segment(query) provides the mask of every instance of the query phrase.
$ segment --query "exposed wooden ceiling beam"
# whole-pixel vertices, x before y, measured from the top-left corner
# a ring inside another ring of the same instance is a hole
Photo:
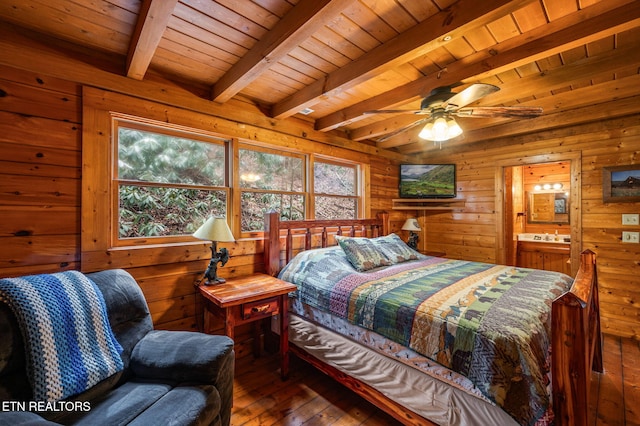
[[[302,0],[288,13],[283,17],[273,29],[256,43],[231,69],[226,72],[212,88],[212,99],[217,102],[223,103],[227,101],[255,79],[270,68],[279,60],[297,47],[301,41],[306,39],[318,31],[329,20],[336,16],[355,0]]]
[[[630,63],[640,62],[640,50],[635,46],[629,46],[625,48],[619,48],[602,54],[569,64],[551,71],[546,71],[537,74],[533,74],[503,85],[503,90],[494,93],[483,99],[483,103],[492,105],[503,104],[511,104],[515,101],[512,96],[517,93],[531,93],[541,86],[550,91],[561,89],[567,86],[567,82],[594,79],[610,76],[628,68]],[[416,134],[407,134],[394,137],[376,144],[377,148],[389,149],[417,142]],[[544,104],[548,99],[544,98],[540,100],[534,100],[518,105],[536,106]],[[548,98],[553,105],[558,105],[564,97],[562,93]],[[480,120],[485,123],[491,122],[486,119],[470,119],[463,119],[458,123]],[[407,120],[411,122],[422,117],[409,114]],[[600,89],[598,92],[607,97],[612,91]],[[575,92],[568,97],[582,99],[584,96],[576,96]],[[513,121],[508,119],[491,120],[494,122]],[[544,116],[552,112],[545,107]],[[359,131],[373,126],[365,126]],[[465,131],[465,135],[469,132]]]
[[[318,132],[309,126],[291,119],[281,121],[266,117],[256,109],[248,110],[247,106],[239,106],[232,103],[221,105],[200,97],[179,85],[168,82],[158,83],[144,79],[140,81],[134,81],[120,74],[116,74],[82,60],[83,54],[70,55],[66,45],[7,23],[0,24],[0,51],[5,53],[0,56],[0,64],[77,83],[80,86],[89,86],[146,100],[180,106],[186,115],[193,112],[206,114],[208,118],[203,123],[203,129],[211,125],[211,117],[220,117],[224,123],[232,123],[221,133],[231,137],[237,137],[248,140],[255,139],[267,143],[286,140],[291,142],[291,146],[298,146],[302,139],[373,155],[383,156],[398,161],[408,161],[407,157],[397,152],[381,150],[374,146],[350,140],[335,134]]]
[[[429,75],[318,119],[316,123],[316,130],[327,131],[364,118],[363,114],[367,111],[386,108],[419,99],[435,87],[449,85],[461,82],[469,82],[497,74],[505,70],[529,63],[602,38],[637,26],[640,18],[640,2],[627,0],[610,0],[598,3],[556,20],[548,24],[507,40],[494,47],[480,51],[461,60],[447,65],[447,71],[436,75]]]
[[[562,127],[576,125],[606,118],[621,117],[636,113],[639,99],[637,88],[640,83],[640,75],[635,75],[619,80],[615,80],[595,86],[586,87],[554,96],[551,102],[571,105],[580,99],[585,99],[585,103],[573,108],[567,108],[554,111],[554,113],[528,120],[512,121],[499,125],[473,130],[465,133],[465,139],[447,141],[442,144],[442,150],[460,149],[471,144],[489,140],[542,131]],[[440,149],[427,141],[420,141],[401,147],[401,153],[409,155]],[[619,99],[611,101],[610,97],[603,98],[607,91],[619,93]]]
[[[174,10],[178,0],[143,0],[138,19],[129,47],[126,63],[126,75],[137,80],[142,80],[148,68],[166,28],[169,20]]]
[[[366,126],[361,127],[352,131],[350,134],[350,138],[355,141],[360,141],[373,138],[387,134],[395,130],[410,124],[426,116],[422,115],[408,114],[400,114],[384,120],[376,122]]]
[[[510,104],[514,101],[513,96],[518,92],[532,94],[542,86],[549,92],[567,87],[569,81],[575,82],[582,80],[596,80],[602,77],[608,77],[628,68],[629,64],[640,62],[640,49],[636,46],[626,46],[628,47],[614,49],[582,60],[567,64],[562,67],[552,70],[544,70],[540,73],[527,76],[502,86],[506,89],[494,93],[483,99],[483,103],[494,105]]]
[[[467,31],[478,28],[521,8],[532,0],[485,0],[481,2],[474,0],[460,0],[448,8],[438,13],[358,58],[347,65],[338,69],[286,99],[274,105],[272,109],[272,116],[276,118],[284,118],[292,115],[324,98],[349,89],[384,72],[395,68],[446,44],[452,40],[459,38]]]

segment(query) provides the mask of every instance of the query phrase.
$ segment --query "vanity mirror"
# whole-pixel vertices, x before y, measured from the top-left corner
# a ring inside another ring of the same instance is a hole
[[[569,223],[569,199],[568,194],[564,191],[555,191],[537,191],[528,193],[527,220],[528,223],[555,223],[560,224],[565,223]]]

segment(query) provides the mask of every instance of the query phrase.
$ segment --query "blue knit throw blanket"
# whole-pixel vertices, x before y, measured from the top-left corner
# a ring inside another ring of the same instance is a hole
[[[79,394],[124,368],[120,355],[122,348],[113,335],[107,316],[105,302],[99,289],[89,278],[77,271],[68,271],[60,273],[26,276],[0,280],[0,297],[12,310],[18,320],[25,344],[27,363],[27,373],[34,393],[33,398],[38,401],[57,401]]]

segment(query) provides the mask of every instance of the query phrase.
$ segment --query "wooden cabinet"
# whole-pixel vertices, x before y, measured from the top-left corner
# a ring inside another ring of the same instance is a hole
[[[570,254],[570,244],[565,244],[538,242],[518,241],[517,248],[517,266],[538,269],[560,272],[571,275]]]

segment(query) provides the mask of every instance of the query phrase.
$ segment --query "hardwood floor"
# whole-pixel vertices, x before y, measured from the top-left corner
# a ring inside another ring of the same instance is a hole
[[[617,425],[640,426],[640,342],[629,339],[621,339],[613,336],[605,335],[603,361],[605,370],[604,374],[593,374],[592,381],[590,411],[592,415],[593,425]]]
[[[289,380],[282,382],[279,373],[279,361],[277,355],[267,355],[257,359],[250,356],[237,360],[231,425],[235,426],[276,425],[303,425],[308,426],[345,425],[389,426],[400,425],[396,420],[302,361],[292,356]],[[590,425],[603,426],[640,426],[640,342],[604,335],[604,358],[605,374],[594,374],[592,381],[591,402],[589,407],[592,421]]]
[[[279,361],[277,355],[268,355],[257,359],[250,356],[238,360],[236,364],[236,377],[234,383],[234,405],[232,409],[231,426],[280,425],[346,425],[386,426],[398,424],[393,418],[306,363],[292,356],[288,381],[282,381],[279,372]]]

